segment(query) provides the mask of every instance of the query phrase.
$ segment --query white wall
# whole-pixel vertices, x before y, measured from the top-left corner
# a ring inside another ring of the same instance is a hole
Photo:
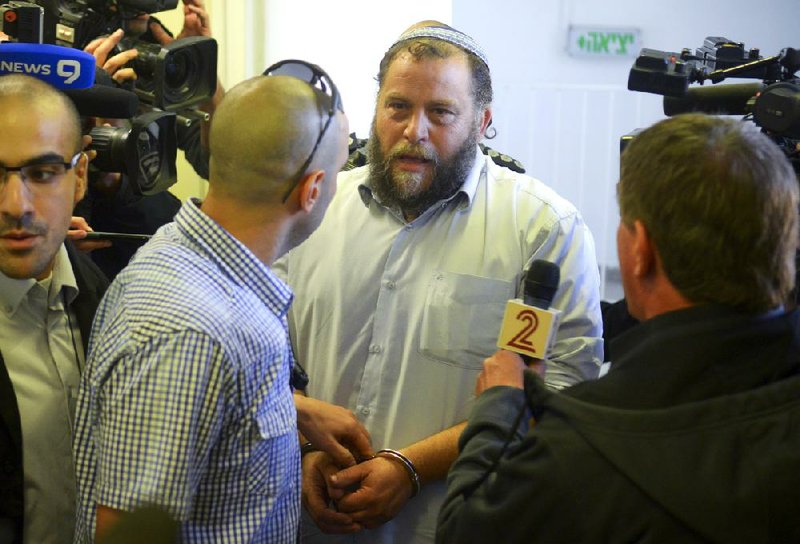
[[[648,0],[503,0],[490,4],[473,0],[453,0],[453,24],[474,37],[488,51],[495,89],[494,115],[497,138],[489,144],[521,160],[531,174],[548,183],[579,206],[595,236],[601,265],[616,266],[615,232],[618,216],[613,190],[618,176],[618,140],[621,135],[663,117],[659,96],[627,91],[627,77],[633,59],[582,59],[570,57],[565,51],[568,25],[634,26],[642,30],[643,47],[673,51],[699,47],[707,35],[723,36],[761,49],[762,54],[774,54],[784,47],[799,46],[800,4],[797,0],[771,0],[754,3],[748,0],[673,0],[669,2]]]
[[[377,87],[375,77],[383,54],[404,29],[413,23],[425,19],[435,19],[450,23],[452,17],[450,0],[404,0],[400,3],[371,0],[328,1],[324,0],[266,0],[264,62],[257,67],[259,71],[272,63],[285,58],[300,58],[317,63],[328,72],[341,92],[351,127],[361,138],[368,135]]]
[[[449,23],[452,19],[451,0],[406,0],[400,5],[371,0],[348,0],[332,2],[323,0],[205,0],[213,18],[212,29],[220,44],[219,75],[226,89],[261,72],[272,63],[288,58],[299,58],[318,64],[330,74],[340,90],[351,125],[351,130],[364,137],[368,134],[377,86],[374,81],[383,52],[404,29],[416,21],[433,18]]]

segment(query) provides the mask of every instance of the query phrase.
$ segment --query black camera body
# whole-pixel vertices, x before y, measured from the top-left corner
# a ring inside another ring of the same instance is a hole
[[[176,40],[166,46],[137,39],[146,29],[146,22],[139,16],[175,8],[179,0],[7,0],[0,8],[0,22],[2,30],[16,41],[82,49],[94,39],[122,28],[130,35],[122,40],[113,54],[129,49],[136,49],[139,55],[129,64],[137,73],[137,81],[122,86],[136,95],[106,87],[117,85],[102,69],[96,72],[95,88],[74,92],[72,97],[83,116],[120,117],[131,118],[127,128],[96,128],[92,130],[93,142],[91,146],[98,153],[93,166],[107,172],[121,172],[128,176],[134,193],[150,195],[166,189],[176,182],[177,123],[184,127],[206,116],[194,109],[215,95],[217,80],[217,42],[209,37],[193,37]],[[127,102],[136,101],[152,112],[136,115],[132,112],[120,113],[95,113],[97,109],[118,112],[122,107],[99,108],[96,100],[123,98],[109,95],[111,90],[127,95]]]
[[[138,77],[133,89],[141,101],[156,108],[167,111],[177,111],[192,108],[208,100],[216,92],[217,70],[217,43],[214,39],[206,37],[187,37],[173,42],[163,47],[159,45],[143,41],[124,39],[120,44],[123,49],[135,48],[139,53],[131,64]]]
[[[131,119],[129,126],[119,127],[100,126],[91,128],[92,146],[97,152],[97,156],[92,162],[92,167],[103,172],[119,172],[127,175],[134,195],[152,195],[165,190],[175,183],[177,175],[176,166],[177,145],[176,136],[176,117],[174,113],[154,110]]]
[[[44,26],[44,11],[40,6],[27,2],[12,0],[0,6],[0,30],[12,38],[18,41],[28,43],[42,43],[42,37]]]
[[[30,2],[41,6],[44,11],[43,43],[47,43],[82,49],[93,39],[123,27],[126,21],[142,14],[148,14],[176,8],[179,0],[30,0]]]
[[[746,50],[743,43],[729,40],[723,37],[707,37],[703,45],[692,54],[691,50],[683,49],[681,53],[643,49],[630,71],[627,89],[664,95],[664,114],[669,116],[692,111],[723,115],[743,115],[754,122],[783,149],[798,173],[800,173],[800,79],[795,76],[800,67],[800,50],[785,47],[779,54],[769,57],[762,57],[758,49]],[[761,80],[755,83],[702,86],[705,80],[715,84],[729,78],[745,78]],[[631,138],[629,134],[623,138],[622,145]],[[701,86],[690,87],[693,82]]]
[[[212,38],[196,37],[177,40],[166,47],[128,37],[120,45],[119,51],[134,48],[139,51],[138,58],[132,63],[138,77],[133,88],[142,103],[167,111],[177,111],[194,107],[212,97],[216,89],[217,69],[217,43]],[[2,7],[19,13],[12,16],[19,23],[4,25],[9,27],[8,34],[19,41],[46,43],[81,49],[98,36],[108,35],[120,28],[126,29],[137,16],[175,8],[179,0],[33,0],[26,2],[12,1]],[[38,37],[33,23],[22,25],[27,20],[36,20],[39,24]],[[41,15],[36,19],[36,5],[42,9]]]

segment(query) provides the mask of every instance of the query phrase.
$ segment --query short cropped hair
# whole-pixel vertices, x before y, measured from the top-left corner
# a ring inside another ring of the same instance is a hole
[[[681,294],[694,303],[715,303],[730,306],[747,313],[762,313],[785,302],[795,280],[795,255],[798,239],[798,181],[791,164],[777,145],[750,123],[697,114],[687,114],[661,121],[635,137],[622,155],[620,180],[617,190],[622,222],[630,227],[636,219],[644,224],[653,240],[666,275]]]
[[[426,37],[422,38],[414,38],[396,43],[387,51],[381,61],[377,78],[381,90],[391,63],[402,53],[410,53],[416,62],[425,59],[444,59],[460,53],[466,55],[472,76],[472,94],[475,107],[477,112],[481,112],[492,104],[493,94],[491,78],[488,67],[475,55],[461,48],[441,40]]]
[[[82,149],[82,132],[79,114],[73,102],[64,94],[47,83],[27,75],[9,74],[0,77],[0,100],[8,98],[17,98],[22,99],[29,104],[39,103],[45,105],[56,103],[60,105],[64,116],[63,123],[70,127],[74,135],[76,153]]]

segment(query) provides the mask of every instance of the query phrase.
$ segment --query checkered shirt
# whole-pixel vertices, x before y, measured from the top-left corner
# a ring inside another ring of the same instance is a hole
[[[142,505],[159,505],[181,522],[181,542],[295,542],[299,515],[300,464],[296,430],[296,415],[289,383],[292,360],[285,315],[293,297],[291,290],[238,241],[189,201],[181,209],[174,222],[162,228],[115,280],[103,300],[94,321],[87,364],[82,380],[77,413],[75,452],[80,502],[75,542],[93,542],[97,503],[128,512]]]

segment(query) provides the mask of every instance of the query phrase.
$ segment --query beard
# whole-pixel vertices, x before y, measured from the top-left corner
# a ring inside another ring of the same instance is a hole
[[[369,166],[368,184],[384,207],[398,208],[407,216],[417,217],[437,202],[449,198],[457,192],[463,184],[475,161],[475,152],[480,136],[479,129],[475,127],[451,157],[446,160],[442,159],[433,148],[424,145],[401,142],[384,155],[373,119],[370,136],[367,145],[367,155]],[[427,187],[423,187],[428,172],[393,172],[394,159],[402,156],[411,157],[429,162],[432,166],[431,180]]]

